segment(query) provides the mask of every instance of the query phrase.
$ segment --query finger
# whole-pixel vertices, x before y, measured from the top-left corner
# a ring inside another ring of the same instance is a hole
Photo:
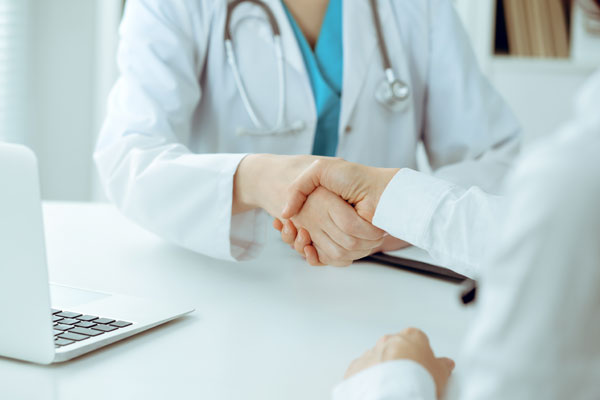
[[[347,207],[333,207],[329,209],[329,215],[331,219],[340,230],[346,234],[359,239],[374,241],[379,241],[378,245],[373,247],[377,247],[383,243],[382,241],[386,234],[386,232],[374,226],[359,216],[353,207],[346,203]]]
[[[275,218],[273,222],[273,227],[277,230],[281,232],[283,228],[283,223],[277,218]]]
[[[396,335],[394,335],[387,334],[381,337],[380,337],[376,343],[376,347],[380,347],[381,346],[387,342],[392,338]]]
[[[304,253],[307,261],[310,265],[315,266],[323,266],[326,265],[320,262],[317,251],[315,247],[311,245],[309,245],[304,248]]]
[[[326,251],[321,247],[320,247],[324,241],[320,241],[319,244],[313,243],[313,245],[317,252],[317,254],[321,264],[326,265],[338,267],[344,267],[348,266],[352,264],[352,260],[344,260],[340,257],[336,258],[332,258],[328,256]]]
[[[445,368],[443,369],[447,370],[449,374],[450,373],[454,370],[455,366],[455,364],[454,360],[451,359],[446,357],[441,357],[436,360]]]
[[[326,218],[322,218],[321,227],[331,238],[338,245],[350,252],[355,252],[352,257],[346,257],[346,259],[357,259],[371,254],[372,250],[381,246],[383,243],[385,232],[381,230],[381,237],[372,240],[358,237],[343,230],[339,226],[342,222],[336,224],[336,219],[343,222],[346,226],[350,226],[355,223],[362,224],[366,224],[367,231],[371,231],[372,225],[365,221],[356,213],[355,209],[337,195],[322,187],[313,193],[316,197],[317,193],[323,203],[323,207],[327,210],[327,214]],[[375,231],[380,231],[376,227]]]
[[[291,218],[299,213],[308,197],[320,184],[320,178],[324,165],[324,160],[316,160],[303,172],[302,172],[290,186],[288,200],[282,212],[282,218]]]
[[[369,253],[368,252],[362,251],[349,251],[341,246],[329,236],[328,232],[321,230],[316,232],[313,238],[314,243],[318,244],[318,249],[319,258],[322,262],[332,266],[347,266],[351,264],[353,260],[362,258]]]
[[[312,240],[307,230],[303,228],[300,228],[297,235],[295,240],[294,245],[295,250],[302,254],[304,254],[304,248],[312,243]]]
[[[281,234],[282,240],[286,243],[293,245],[296,239],[297,235],[297,231],[295,226],[290,220],[284,222],[284,226],[282,231]]]
[[[374,249],[376,249],[382,246],[385,238],[381,238],[376,240],[372,240],[360,238],[347,233],[341,229],[339,227],[332,219],[330,219],[323,222],[323,228],[334,242],[349,252],[351,252],[356,256],[354,259],[362,258],[372,253]],[[359,218],[355,213],[357,218]]]

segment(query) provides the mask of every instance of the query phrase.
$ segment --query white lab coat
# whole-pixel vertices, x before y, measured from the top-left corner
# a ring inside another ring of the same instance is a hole
[[[305,121],[306,129],[298,134],[283,136],[236,136],[239,127],[253,127],[236,88],[226,57],[223,37],[226,5],[225,0],[129,0],[121,27],[118,60],[121,75],[110,96],[108,114],[96,148],[95,159],[107,196],[129,217],[150,230],[182,246],[213,257],[242,260],[254,256],[264,240],[265,214],[257,211],[231,216],[233,178],[239,163],[247,153],[311,154],[317,117],[310,83],[297,42],[280,0],[266,0],[281,27],[287,84],[286,113],[289,121]],[[375,101],[375,90],[384,77],[368,1],[344,1],[343,19],[344,69],[338,155],[353,162],[374,166],[416,168],[416,147],[422,139],[436,175],[459,184],[473,184],[496,193],[519,148],[520,128],[511,111],[482,74],[450,0],[396,0],[379,2],[384,34],[396,73],[411,86],[410,104],[402,113],[392,113]],[[263,15],[257,7],[247,3],[236,10],[232,22],[239,65],[251,99],[261,117],[273,125],[278,108],[277,76],[270,27],[254,18],[242,17]],[[419,187],[419,178],[404,187],[407,197]]]
[[[600,399],[600,191],[600,71],[588,83],[578,98],[575,118],[556,135],[538,146],[520,161],[510,180],[505,211],[496,199],[473,216],[487,220],[501,219],[499,234],[494,233],[494,223],[488,231],[477,227],[467,237],[445,236],[443,249],[454,243],[463,249],[465,240],[491,240],[491,256],[483,257],[486,264],[481,278],[476,318],[468,332],[447,399],[467,400]],[[435,400],[435,388],[432,377],[419,365],[410,360],[385,363],[365,371],[340,384],[334,391],[334,400]],[[443,199],[459,199],[458,206],[471,207],[466,198],[475,195],[480,203],[485,201],[480,193],[447,187],[453,194]],[[399,214],[393,198],[384,195],[379,205],[381,216]],[[441,233],[443,229],[433,226],[432,230]],[[455,220],[465,217],[460,213]],[[490,212],[497,216],[484,215]]]

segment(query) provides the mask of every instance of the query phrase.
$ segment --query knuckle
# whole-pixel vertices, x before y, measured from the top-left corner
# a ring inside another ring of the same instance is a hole
[[[408,335],[412,338],[413,338],[420,341],[428,341],[426,334],[421,330],[417,328],[411,327],[410,326]]]
[[[406,328],[400,333],[407,336],[414,336],[418,335],[419,329],[414,327],[407,327],[409,328]]]

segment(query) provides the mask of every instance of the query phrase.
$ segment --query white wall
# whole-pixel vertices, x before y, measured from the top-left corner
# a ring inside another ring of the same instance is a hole
[[[516,62],[495,61],[490,68],[489,73],[492,81],[510,105],[522,123],[526,146],[534,143],[536,139],[546,136],[554,132],[573,115],[573,100],[579,89],[595,69],[591,67],[575,67],[568,62],[562,63],[540,61]]]
[[[28,32],[26,44],[29,64],[27,85],[23,86],[27,94],[27,132],[14,140],[25,143],[33,148],[39,159],[43,199],[83,201],[102,197],[92,160],[93,147],[103,119],[107,94],[116,77],[115,57],[118,25],[123,0],[13,0],[28,2]]]
[[[32,133],[35,139],[34,147],[40,162],[40,174],[42,182],[42,195],[46,199],[88,200],[90,195],[91,153],[93,139],[94,85],[95,68],[94,57],[94,45],[96,20],[94,0],[33,0],[31,22],[32,77]]]

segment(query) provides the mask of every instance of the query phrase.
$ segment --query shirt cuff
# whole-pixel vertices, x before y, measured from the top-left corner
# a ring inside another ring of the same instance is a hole
[[[399,171],[391,180],[380,198],[372,223],[379,228],[384,230],[390,234],[415,246],[423,248],[424,236],[428,229],[431,219],[441,200],[446,193],[453,189],[453,184],[427,174],[406,168]]]
[[[240,261],[254,258],[263,247],[266,240],[265,236],[267,224],[263,211],[258,209],[234,215],[232,214],[234,177],[241,162],[248,154],[212,154],[203,156],[203,162],[218,174],[212,181],[214,186],[209,185],[201,186],[197,189],[203,191],[204,198],[209,198],[204,192],[213,190],[215,198],[206,205],[204,217],[189,224],[192,227],[184,232],[183,238],[180,242],[183,246],[203,254],[216,258],[231,261]]]
[[[382,363],[367,369],[344,381],[334,388],[332,400],[436,400],[436,388],[433,378],[426,369],[416,362],[409,360],[399,360]]]
[[[236,161],[234,168],[227,168],[221,172],[221,180],[222,190],[219,190],[223,197],[220,204],[226,204],[224,211],[229,215],[223,216],[227,221],[227,235],[229,242],[229,257],[223,257],[238,261],[244,261],[256,258],[266,242],[267,222],[268,214],[261,209],[256,209],[234,215],[232,214],[233,206],[233,189],[235,176],[240,163],[249,154],[241,154]]]

